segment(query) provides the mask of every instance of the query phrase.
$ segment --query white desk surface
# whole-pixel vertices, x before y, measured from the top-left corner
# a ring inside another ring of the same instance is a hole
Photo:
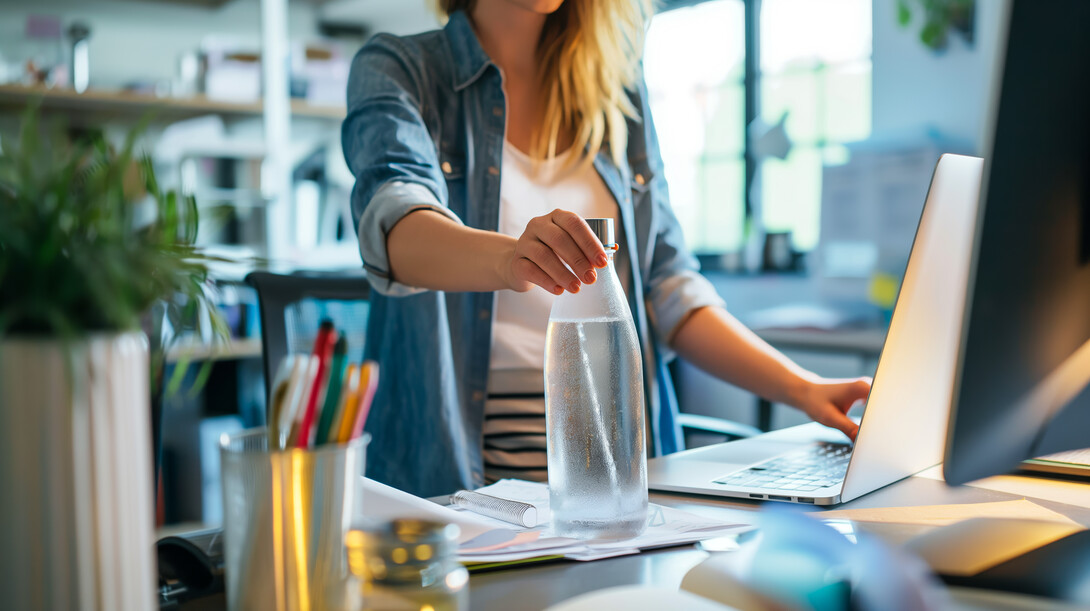
[[[518,609],[541,609],[580,594],[607,587],[639,584],[676,588],[688,570],[709,556],[692,545],[587,563],[562,562],[473,574],[470,580],[471,609],[484,611]],[[1090,483],[1062,482],[1025,477],[1005,476],[994,484],[1003,490],[977,486],[949,487],[932,473],[925,472],[831,509],[849,509],[1005,501],[1024,497],[1090,527]],[[763,506],[762,502],[675,494],[651,493],[654,502],[725,520],[751,521],[752,513]],[[1046,609],[1064,610],[1083,608],[1049,600],[1003,593],[958,588],[951,590],[959,609]],[[892,543],[903,541],[927,527],[859,524],[863,528]],[[1020,483],[1026,491],[1039,491],[1048,498],[1033,498],[1017,487]],[[798,506],[807,511],[825,511],[816,507]],[[1079,506],[1063,502],[1085,498]]]
[[[544,608],[584,593],[615,586],[638,585],[678,588],[687,571],[710,556],[707,552],[691,545],[590,562],[559,562],[498,570],[473,574],[470,579],[470,609],[477,611],[530,611]],[[818,512],[831,510],[1005,501],[1025,498],[1090,527],[1090,484],[1019,476],[1003,476],[956,488],[947,487],[941,480],[941,472],[926,471],[844,504],[826,509],[799,505],[801,510]],[[951,588],[956,611],[1074,611],[1085,607],[1041,598],[984,590]],[[651,493],[654,502],[725,520],[749,522],[765,502],[675,494]],[[928,527],[861,523],[859,527],[895,544],[919,533]],[[224,596],[218,595],[189,602],[181,607],[187,611],[225,609]]]

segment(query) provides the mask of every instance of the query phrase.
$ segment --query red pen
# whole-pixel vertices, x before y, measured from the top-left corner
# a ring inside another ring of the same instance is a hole
[[[361,387],[359,390],[359,407],[356,414],[356,420],[353,427],[350,439],[356,439],[361,435],[377,388],[379,375],[379,366],[377,362],[371,361],[365,361],[362,366],[363,370],[361,373]]]
[[[311,389],[300,424],[299,434],[295,444],[300,448],[306,448],[310,446],[311,431],[314,423],[318,402],[324,393],[327,382],[328,372],[333,349],[337,336],[333,323],[328,319],[322,321],[315,341],[313,354],[319,358],[317,377]]]

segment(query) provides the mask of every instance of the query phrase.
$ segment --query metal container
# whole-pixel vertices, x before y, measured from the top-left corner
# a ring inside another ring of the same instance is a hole
[[[350,568],[359,581],[359,590],[364,610],[408,610],[459,611],[468,608],[468,572],[457,560],[457,541],[459,530],[456,525],[416,519],[399,519],[387,523],[351,530],[346,539]]]
[[[268,451],[266,430],[262,428],[224,436],[221,442],[222,481],[224,504],[225,564],[228,608],[281,610],[347,608],[352,597],[345,547],[345,536],[360,497],[367,435],[347,443],[313,448]]]

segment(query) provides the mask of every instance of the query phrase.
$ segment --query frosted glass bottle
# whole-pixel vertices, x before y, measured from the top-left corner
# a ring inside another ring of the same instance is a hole
[[[627,538],[641,533],[646,526],[648,501],[645,448],[643,378],[641,354],[631,313],[614,267],[613,256],[617,249],[612,219],[586,219],[606,249],[609,265],[597,271],[598,279],[575,294],[565,292],[556,298],[551,310],[546,339],[545,380],[548,476],[553,529],[558,535],[582,538]]]

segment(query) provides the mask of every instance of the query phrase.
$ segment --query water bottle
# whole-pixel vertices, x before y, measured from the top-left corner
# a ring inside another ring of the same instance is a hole
[[[648,501],[645,447],[643,379],[640,350],[633,320],[614,266],[613,256],[617,249],[612,219],[586,219],[589,226],[600,239],[609,260],[606,267],[597,271],[598,279],[574,294],[566,292],[555,299],[548,323],[545,358],[545,382],[548,474],[553,530],[560,536],[583,538],[625,538],[638,535],[646,528]]]

